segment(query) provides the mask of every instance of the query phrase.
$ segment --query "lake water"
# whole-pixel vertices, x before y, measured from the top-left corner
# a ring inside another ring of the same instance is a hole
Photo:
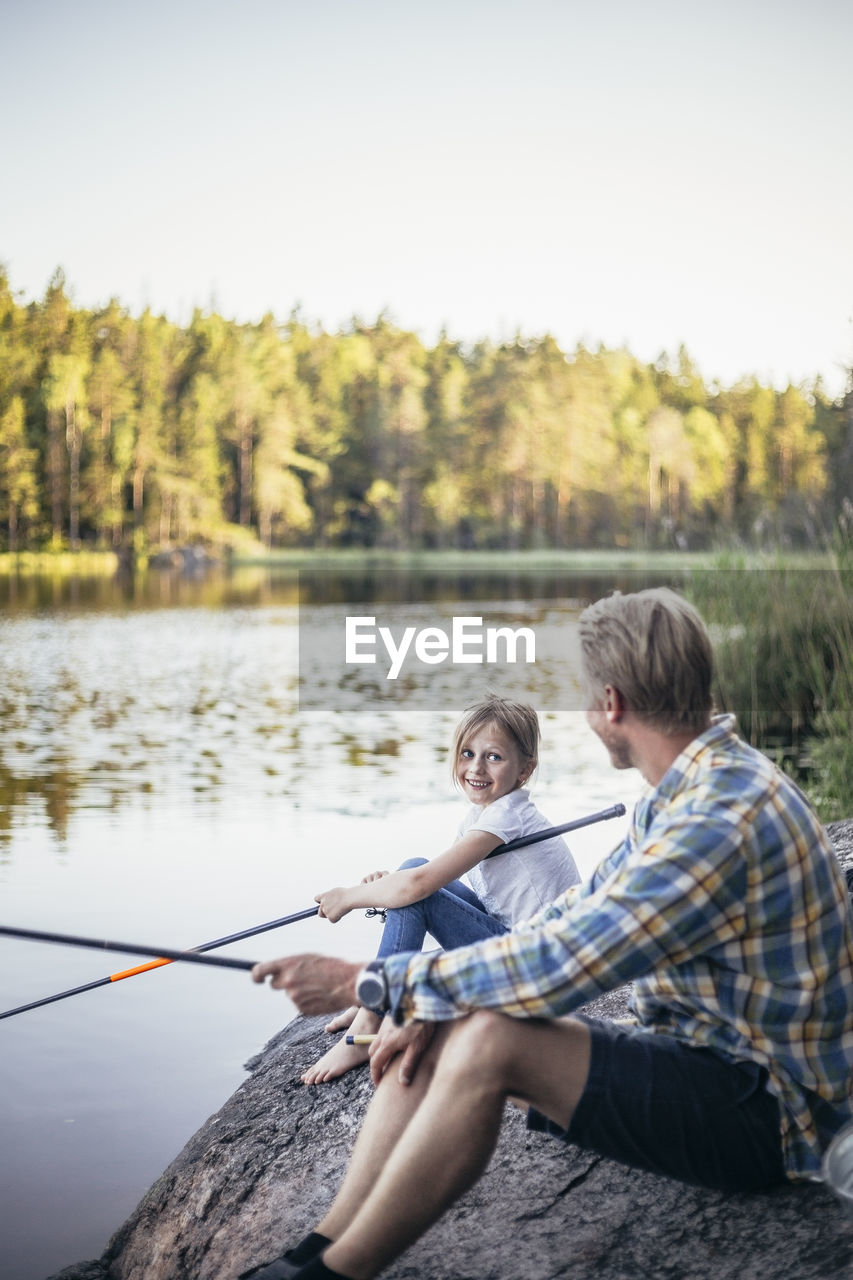
[[[137,581],[0,580],[0,924],[169,947],[189,947],[313,905],[313,893],[418,853],[433,856],[449,844],[463,809],[449,782],[445,753],[457,715],[487,684],[504,686],[479,667],[465,668],[455,683],[435,666],[408,670],[390,697],[378,663],[351,680],[329,667],[323,646],[344,613],[439,625],[458,615],[535,620],[544,660],[504,674],[541,712],[544,750],[532,794],[552,822],[563,822],[623,800],[630,810],[641,785],[635,773],[614,773],[580,710],[575,680],[576,620],[583,603],[611,588],[645,585],[645,575],[582,579],[550,574],[469,576],[382,574],[292,576],[246,571],[194,581],[152,575]],[[95,1256],[182,1145],[242,1082],[245,1063],[294,1013],[286,1000],[237,971],[176,964],[0,1021],[2,1168],[0,1172],[0,1275],[18,1280],[39,1280],[73,1262]],[[135,957],[1,938],[0,1012],[130,967]],[[228,947],[224,953],[255,960],[306,949],[368,959],[376,946],[379,924],[355,912],[336,926],[314,919]],[[569,839],[581,870],[590,870],[621,836],[626,819],[578,832]]]

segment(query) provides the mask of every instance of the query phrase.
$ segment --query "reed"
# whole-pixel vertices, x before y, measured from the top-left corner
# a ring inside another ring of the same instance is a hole
[[[805,570],[786,566],[747,570],[722,560],[713,572],[692,574],[686,590],[709,623],[715,643],[716,668],[715,701],[720,708],[736,712],[742,733],[755,745],[772,756],[800,781],[824,821],[849,816],[853,803],[853,557],[843,553],[835,556],[829,567]]]

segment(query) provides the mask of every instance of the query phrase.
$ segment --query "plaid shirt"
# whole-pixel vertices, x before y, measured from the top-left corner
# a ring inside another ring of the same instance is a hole
[[[753,1061],[767,1068],[770,1089],[779,1098],[786,1169],[791,1178],[815,1176],[828,1139],[853,1115],[853,920],[841,871],[821,827],[799,790],[769,760],[735,735],[733,716],[720,716],[679,755],[657,787],[638,802],[627,837],[585,884],[566,891],[556,902],[506,935],[448,952],[390,956],[385,962],[396,1020],[447,1020],[484,1007],[514,1016],[553,1018],[567,1014],[607,991],[634,982],[633,1007],[642,1030],[667,1034],[737,1061]]]

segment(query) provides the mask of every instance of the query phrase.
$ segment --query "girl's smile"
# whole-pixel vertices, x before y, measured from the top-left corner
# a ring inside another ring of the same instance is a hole
[[[531,769],[514,742],[493,723],[482,727],[463,742],[456,768],[456,779],[462,791],[472,803],[483,807],[527,782]]]

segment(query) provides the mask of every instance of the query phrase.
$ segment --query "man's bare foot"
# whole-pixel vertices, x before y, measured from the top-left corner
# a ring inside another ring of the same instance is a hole
[[[333,1033],[340,1030],[344,1030],[350,1026],[358,1012],[359,1006],[355,1005],[350,1007],[343,1012],[335,1016],[324,1028],[326,1032]]]
[[[309,1085],[329,1082],[343,1075],[348,1071],[368,1062],[369,1045],[347,1045],[345,1035],[301,1076],[303,1084]]]

